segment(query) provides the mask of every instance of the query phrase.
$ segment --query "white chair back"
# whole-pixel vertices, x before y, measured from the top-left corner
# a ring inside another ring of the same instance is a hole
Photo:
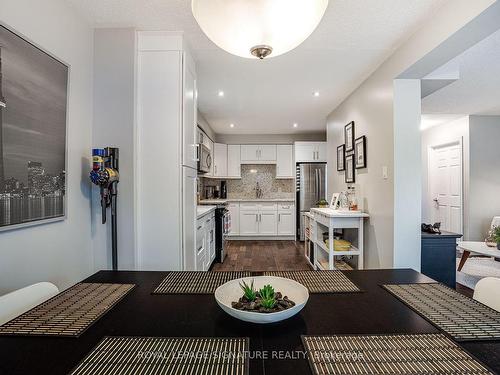
[[[500,278],[491,277],[487,277],[482,279],[476,284],[473,297],[476,300],[486,305],[495,310],[500,312]]]
[[[11,292],[0,297],[0,325],[1,325],[22,314],[59,293],[58,289],[54,284],[47,282],[40,282]]]

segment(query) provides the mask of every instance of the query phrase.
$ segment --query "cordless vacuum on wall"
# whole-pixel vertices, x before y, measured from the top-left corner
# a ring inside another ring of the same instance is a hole
[[[112,269],[117,271],[117,185],[119,181],[119,148],[106,147],[102,149],[100,148],[92,150],[92,155],[93,165],[90,174],[91,181],[100,188],[101,203],[102,211],[102,223],[105,224],[107,217],[107,208],[111,207],[111,222],[112,252]]]

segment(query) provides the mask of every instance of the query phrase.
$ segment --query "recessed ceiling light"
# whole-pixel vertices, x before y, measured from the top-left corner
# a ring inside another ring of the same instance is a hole
[[[297,122],[296,124],[295,122],[293,125],[294,128],[297,128],[298,126]]]
[[[224,91],[219,91],[218,94],[219,97],[224,97]]]
[[[228,126],[230,126],[230,128],[234,128],[235,125],[232,123]]]
[[[321,94],[317,91],[316,90],[313,94],[314,97],[319,97],[320,95]]]

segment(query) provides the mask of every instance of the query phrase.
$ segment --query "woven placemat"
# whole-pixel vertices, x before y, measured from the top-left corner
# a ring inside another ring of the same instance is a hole
[[[302,336],[302,341],[306,351],[312,373],[317,375],[374,374],[378,375],[395,374],[434,374],[462,374],[466,375],[477,374],[494,374],[485,367],[451,340],[443,334],[401,334],[399,335],[365,335],[345,336],[341,335],[325,336]]]
[[[500,313],[439,283],[429,283],[427,284],[399,284],[383,285],[384,288],[436,326],[450,335],[457,341],[496,340],[500,339]]]
[[[268,271],[264,272],[264,275],[269,276],[274,276],[286,278],[294,280],[305,286],[309,291],[311,293],[345,293],[360,292],[361,290],[348,278],[341,271],[335,270],[330,271]]]
[[[215,272],[191,271],[176,271],[168,274],[158,286],[154,289],[153,294],[213,294],[218,287],[231,280],[248,277],[251,277],[251,272],[241,271]]]
[[[249,373],[249,365],[248,358],[249,338],[205,338],[121,337],[105,337],[80,364],[76,366],[70,375],[80,375],[141,374],[156,375],[163,374],[174,375],[178,374],[209,375],[245,375]]]
[[[64,336],[77,337],[109,310],[134,288],[134,284],[85,283],[84,283],[79,283],[55,296],[23,314],[0,326],[0,335],[24,335],[47,336]]]

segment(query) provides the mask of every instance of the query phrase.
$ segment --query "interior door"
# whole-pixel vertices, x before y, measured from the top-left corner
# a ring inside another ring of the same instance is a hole
[[[436,146],[430,148],[429,155],[429,184],[430,202],[427,202],[431,207],[430,211],[433,222],[441,222],[441,229],[447,231],[463,234],[463,205],[462,192],[463,177],[462,144],[460,140],[451,144]]]

